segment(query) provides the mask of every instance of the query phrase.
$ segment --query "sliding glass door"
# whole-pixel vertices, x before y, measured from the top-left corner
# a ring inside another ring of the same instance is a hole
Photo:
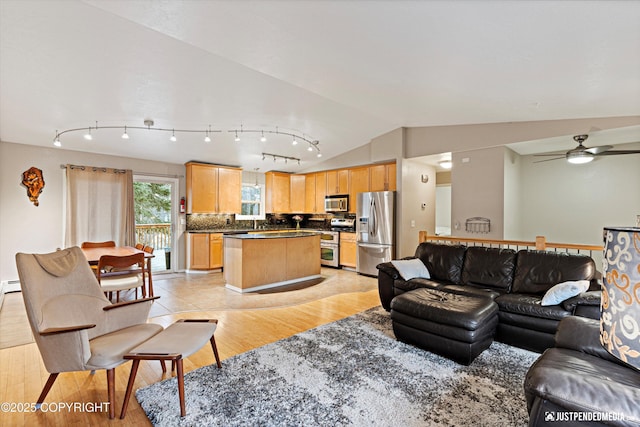
[[[169,272],[176,270],[177,257],[175,239],[178,198],[178,180],[174,178],[157,177],[138,175],[134,175],[134,182],[135,220],[136,242],[154,248],[154,257],[152,261],[152,273]]]

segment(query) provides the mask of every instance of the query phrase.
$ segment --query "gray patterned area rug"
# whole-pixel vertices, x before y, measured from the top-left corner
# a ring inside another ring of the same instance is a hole
[[[381,308],[374,308],[364,312],[296,335],[225,360],[221,371],[213,365],[197,369],[185,375],[186,416],[180,419],[176,377],[137,390],[136,396],[151,422],[157,426],[445,426],[525,426],[528,421],[522,383],[526,370],[540,355],[496,342],[469,366],[463,366],[424,350],[396,341],[392,331],[389,314]]]

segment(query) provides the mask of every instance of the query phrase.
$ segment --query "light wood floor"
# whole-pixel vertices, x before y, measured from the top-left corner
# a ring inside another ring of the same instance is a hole
[[[376,279],[341,270],[323,269],[322,275],[331,280],[305,288],[278,293],[255,295],[229,295],[239,307],[229,309],[222,307],[210,310],[179,310],[153,317],[151,321],[167,326],[179,318],[215,318],[219,320],[215,336],[224,370],[224,359],[317,326],[349,316],[380,304]],[[35,343],[0,349],[0,403],[18,403],[35,402],[49,374],[45,369]],[[94,413],[64,409],[58,412],[0,412],[0,426],[114,425],[151,425],[144,413],[132,395],[125,420],[109,420],[106,412]],[[64,373],[60,375],[46,399],[48,403],[98,403],[106,401],[106,376],[104,370],[92,375],[87,372]],[[221,275],[214,274],[193,278],[199,286],[189,286],[189,280],[179,275],[174,279],[157,282],[163,305],[155,310],[163,312],[173,305],[181,307],[185,301],[208,301],[212,293],[226,293],[220,290]],[[142,362],[133,388],[139,389],[172,375],[163,373],[158,362]],[[116,368],[116,416],[120,412],[131,365],[127,363]],[[185,372],[213,363],[214,359],[210,346],[206,346],[183,362]]]

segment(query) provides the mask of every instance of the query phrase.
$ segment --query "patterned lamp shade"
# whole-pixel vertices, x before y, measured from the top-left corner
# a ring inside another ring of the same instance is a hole
[[[627,364],[640,370],[640,228],[605,228],[605,244],[603,262],[603,269],[604,275],[601,307],[600,340],[605,349],[614,356]]]

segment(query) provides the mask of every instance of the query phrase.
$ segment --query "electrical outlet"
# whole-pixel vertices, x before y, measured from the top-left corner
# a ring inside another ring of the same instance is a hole
[[[416,224],[415,220],[411,220],[410,222],[410,226],[413,228],[415,228]]]

